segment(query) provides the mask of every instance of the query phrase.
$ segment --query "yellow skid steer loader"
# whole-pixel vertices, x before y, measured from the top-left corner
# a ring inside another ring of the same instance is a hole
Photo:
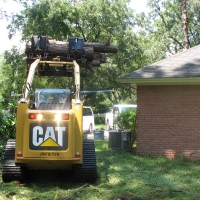
[[[35,58],[30,66],[26,82],[24,86],[22,98],[18,101],[17,111],[16,139],[8,140],[6,147],[2,168],[2,177],[3,181],[12,181],[16,180],[21,181],[26,181],[26,170],[33,170],[47,169],[54,170],[73,170],[76,181],[82,181],[91,182],[96,180],[97,174],[96,160],[94,142],[93,140],[84,140],[82,134],[83,105],[80,99],[80,71],[79,66],[76,61],[76,56],[73,60],[65,61],[56,58],[50,60],[43,58],[42,59],[40,54],[35,54]],[[72,98],[72,92],[68,89],[48,88],[36,88],[34,94],[34,100],[31,100],[30,95],[31,88],[34,76],[36,74],[48,76],[53,72],[54,76],[58,73],[60,77],[59,71],[63,70],[67,71],[69,68],[74,78],[74,86],[75,84],[74,98]]]

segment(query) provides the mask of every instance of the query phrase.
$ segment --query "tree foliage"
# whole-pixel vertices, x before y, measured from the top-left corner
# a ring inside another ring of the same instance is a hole
[[[184,49],[184,45],[185,41],[184,40],[183,21],[183,17],[182,12],[184,0],[176,0],[172,1],[168,0],[153,0],[148,2],[151,9],[150,16],[152,20],[154,20],[153,27],[154,25],[154,30],[153,30],[156,38],[160,41],[164,41],[165,51],[166,52],[168,52],[172,54],[176,53],[181,50]],[[200,36],[199,23],[200,18],[199,6],[198,4],[194,4],[187,1],[186,5],[188,20],[187,27],[188,25],[188,31],[189,39],[191,47],[196,45],[200,43],[199,36]]]
[[[68,40],[69,36],[83,37],[86,42],[101,42],[106,40],[110,35],[112,36],[111,43],[118,45],[119,49],[117,55],[107,55],[107,63],[96,69],[94,75],[89,71],[80,70],[88,75],[81,79],[81,84],[82,90],[91,90],[114,89],[115,95],[107,93],[88,94],[82,96],[85,104],[93,107],[96,112],[106,112],[113,103],[136,103],[135,90],[134,90],[125,85],[121,85],[117,80],[118,77],[126,74],[171,55],[183,50],[184,46],[183,18],[182,14],[183,0],[154,0],[148,1],[149,14],[142,13],[136,14],[127,6],[128,0],[89,0],[85,1],[59,0],[46,0],[32,1],[32,4],[28,4],[26,0],[19,1],[24,5],[24,9],[19,13],[13,16],[12,20],[8,27],[10,36],[12,36],[17,30],[21,30],[23,40],[30,39],[32,34],[47,35],[58,40]],[[200,10],[200,4],[195,0],[188,0],[186,4],[188,23],[188,36],[191,47],[200,43]],[[0,98],[4,99],[12,90],[19,90],[20,86],[25,79],[26,73],[19,60],[18,72],[11,76],[7,82],[3,87]],[[36,87],[59,87],[69,88],[73,91],[73,83],[72,79],[53,77],[48,77],[44,78],[39,82],[38,76],[33,83],[33,89]],[[10,54],[5,54],[8,67],[2,74],[5,81],[8,73],[14,69],[13,60],[17,60]]]
[[[14,97],[10,97],[12,98],[9,98],[9,102],[7,107],[3,106],[0,102],[0,158],[2,158],[4,154],[6,143],[8,139],[13,139],[15,138],[16,124],[16,100]]]
[[[23,56],[21,53],[17,48],[18,47],[14,47],[10,50],[4,52],[0,66],[1,73],[0,74],[0,82],[1,86],[0,91],[0,103],[6,106],[9,102],[11,97],[11,93],[14,94],[21,94],[22,92],[22,87],[25,82],[26,75],[27,71],[25,59],[24,61]]]
[[[26,5],[24,10],[19,14],[15,15],[10,25],[8,26],[11,36],[18,30],[22,30],[22,39],[29,39],[32,34],[44,35],[48,35],[58,40],[67,40],[69,36],[83,37],[85,42],[103,42],[112,34],[112,38],[111,42],[119,46],[119,53],[116,55],[108,55],[108,62],[96,70],[95,75],[88,71],[87,72],[87,77],[82,79],[82,89],[89,90],[112,89],[117,90],[118,98],[117,102],[135,102],[135,97],[134,93],[130,92],[130,88],[119,84],[116,80],[116,78],[135,69],[140,68],[143,64],[143,55],[138,41],[139,37],[132,32],[133,15],[132,10],[127,7],[127,1],[121,0],[114,0],[110,1],[106,0],[91,0],[79,2],[67,0],[68,1],[56,0],[40,0],[38,4]],[[91,94],[83,96],[85,103],[96,108],[95,110],[99,112],[103,112],[107,110],[112,106],[114,99],[111,94]],[[48,81],[48,86],[64,87],[68,87],[73,90],[73,85],[72,80],[67,80],[64,78],[48,77],[43,79],[41,86],[43,88]],[[36,87],[36,83],[38,79],[37,78],[32,88]],[[94,102],[94,98],[100,99]],[[80,71],[84,72],[84,68]]]

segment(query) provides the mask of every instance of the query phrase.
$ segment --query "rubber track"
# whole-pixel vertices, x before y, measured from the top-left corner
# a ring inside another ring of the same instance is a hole
[[[24,181],[25,175],[25,167],[23,166],[16,165],[14,160],[15,158],[15,140],[13,139],[11,139],[7,141],[6,148],[3,161],[2,172],[2,178],[4,182],[13,181]]]
[[[97,176],[96,158],[95,151],[94,140],[84,140],[83,143],[83,161],[82,165],[78,166],[75,166],[74,171],[75,169],[75,180],[79,182],[93,182],[96,180]]]

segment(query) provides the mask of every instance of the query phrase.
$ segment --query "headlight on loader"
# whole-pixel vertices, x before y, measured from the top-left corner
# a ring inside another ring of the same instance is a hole
[[[56,121],[65,120],[69,120],[69,114],[57,114],[56,113],[55,118]]]
[[[43,119],[43,115],[41,114],[33,113],[29,113],[29,119],[33,119],[42,120]]]

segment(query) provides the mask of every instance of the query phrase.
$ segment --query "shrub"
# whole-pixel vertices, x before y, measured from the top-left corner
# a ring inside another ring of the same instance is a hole
[[[9,104],[9,108],[10,109],[6,110],[1,109],[0,112],[0,157],[1,159],[3,155],[5,150],[5,146],[8,139],[13,139],[15,138],[16,126],[16,115],[14,111],[15,111],[16,105],[15,103],[11,103]]]
[[[136,110],[135,110],[129,109],[131,110],[127,110],[122,112],[118,114],[114,121],[117,125],[119,128],[120,129],[130,130],[131,134],[131,140],[130,147],[132,148],[134,142],[136,142],[136,133],[135,129],[136,125]]]
[[[95,116],[95,124],[105,124],[105,117],[101,117],[97,116],[96,118]]]

